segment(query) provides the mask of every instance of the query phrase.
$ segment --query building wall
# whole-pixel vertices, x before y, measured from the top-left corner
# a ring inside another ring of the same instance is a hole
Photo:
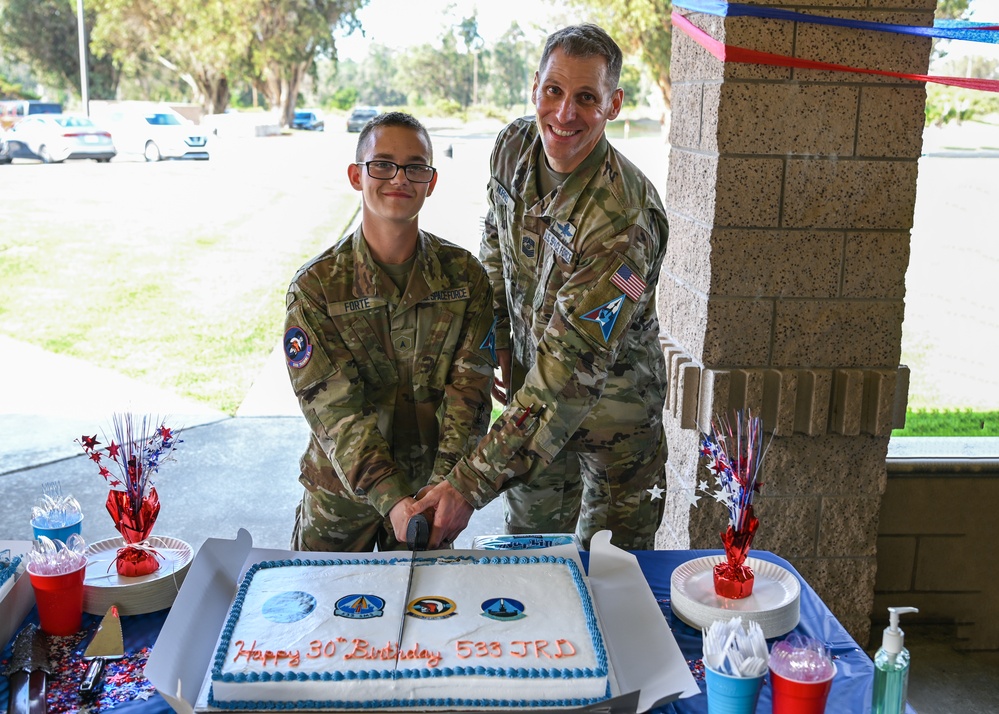
[[[874,619],[886,622],[888,606],[915,606],[920,613],[905,616],[912,623],[957,624],[958,648],[973,650],[999,650],[999,578],[995,566],[999,553],[999,544],[994,531],[995,505],[999,503],[999,460],[993,450],[989,456],[889,458],[887,486],[882,502],[877,540],[877,574],[874,597]]]
[[[673,80],[670,169],[665,200],[670,222],[670,241],[659,287],[659,312],[670,370],[670,400],[665,413],[670,453],[666,515],[656,544],[660,547],[719,547],[726,516],[710,506],[691,509],[684,494],[704,475],[697,462],[698,430],[707,430],[712,416],[745,406],[764,417],[767,428],[777,430],[757,504],[761,523],[755,546],[788,556],[857,640],[866,643],[874,597],[878,524],[890,432],[905,407],[907,372],[899,363],[909,237],[915,201],[917,162],[921,149],[925,90],[921,83],[866,75],[722,62],[675,28],[671,72]],[[839,64],[925,74],[931,49],[929,39],[754,18],[725,18],[680,11],[714,38],[735,46]],[[835,1],[803,10],[871,21],[931,25],[934,0],[907,0],[887,8],[864,2]]]

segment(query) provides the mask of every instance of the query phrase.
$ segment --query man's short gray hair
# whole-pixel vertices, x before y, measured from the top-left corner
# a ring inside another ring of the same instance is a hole
[[[618,87],[623,60],[620,46],[600,27],[591,23],[568,26],[553,33],[548,37],[539,64],[539,70],[543,73],[552,52],[559,47],[567,56],[577,57],[602,56],[606,61],[608,81],[612,90]]]

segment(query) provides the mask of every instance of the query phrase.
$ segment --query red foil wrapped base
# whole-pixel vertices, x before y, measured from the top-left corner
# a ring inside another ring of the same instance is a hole
[[[110,491],[106,503],[106,508],[114,521],[116,529],[121,533],[126,545],[119,549],[115,560],[116,568],[119,575],[129,577],[135,577],[155,572],[160,566],[157,553],[145,543],[153,527],[160,509],[158,495],[155,488],[151,488],[148,494],[137,501],[135,495],[127,492],[114,490]]]
[[[118,550],[115,561],[116,569],[119,575],[127,577],[136,577],[153,573],[160,567],[156,552],[148,548],[129,545]]]
[[[741,599],[752,595],[754,583],[754,574],[751,568],[744,564],[759,523],[758,519],[753,516],[752,505],[749,505],[747,514],[746,525],[743,530],[737,531],[730,525],[725,533],[721,534],[727,562],[717,564],[713,570],[715,593],[721,597],[732,599]]]
[[[753,593],[754,579],[754,574],[751,568],[745,565],[739,565],[733,566],[726,562],[715,565],[713,570],[714,586],[716,594],[727,599],[741,599],[749,596]]]

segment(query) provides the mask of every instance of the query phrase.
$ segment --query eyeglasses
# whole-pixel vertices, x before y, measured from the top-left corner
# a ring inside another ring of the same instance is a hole
[[[377,160],[365,162],[355,162],[359,166],[365,166],[369,176],[376,179],[387,180],[394,178],[397,174],[399,169],[403,170],[407,179],[415,183],[428,183],[433,180],[436,172],[435,168],[428,165],[419,164],[399,165],[393,162],[384,160]]]

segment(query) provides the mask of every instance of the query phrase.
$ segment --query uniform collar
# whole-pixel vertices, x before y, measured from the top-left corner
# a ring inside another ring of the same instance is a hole
[[[523,177],[523,184],[519,187],[526,207],[525,215],[554,220],[567,220],[572,209],[585,188],[592,180],[606,160],[609,149],[609,144],[604,134],[590,153],[556,190],[553,195],[542,197],[537,195],[538,177],[536,173],[544,169],[540,164],[544,159],[542,140],[535,124],[533,141],[521,161],[517,173]]]
[[[406,294],[401,296],[391,279],[377,266],[364,239],[361,226],[358,226],[351,238],[352,249],[354,261],[354,277],[353,292],[356,297],[380,297],[399,302],[396,310],[406,310],[435,292],[450,287],[446,278],[436,250],[433,249],[432,236],[420,230],[418,236],[415,261]]]

